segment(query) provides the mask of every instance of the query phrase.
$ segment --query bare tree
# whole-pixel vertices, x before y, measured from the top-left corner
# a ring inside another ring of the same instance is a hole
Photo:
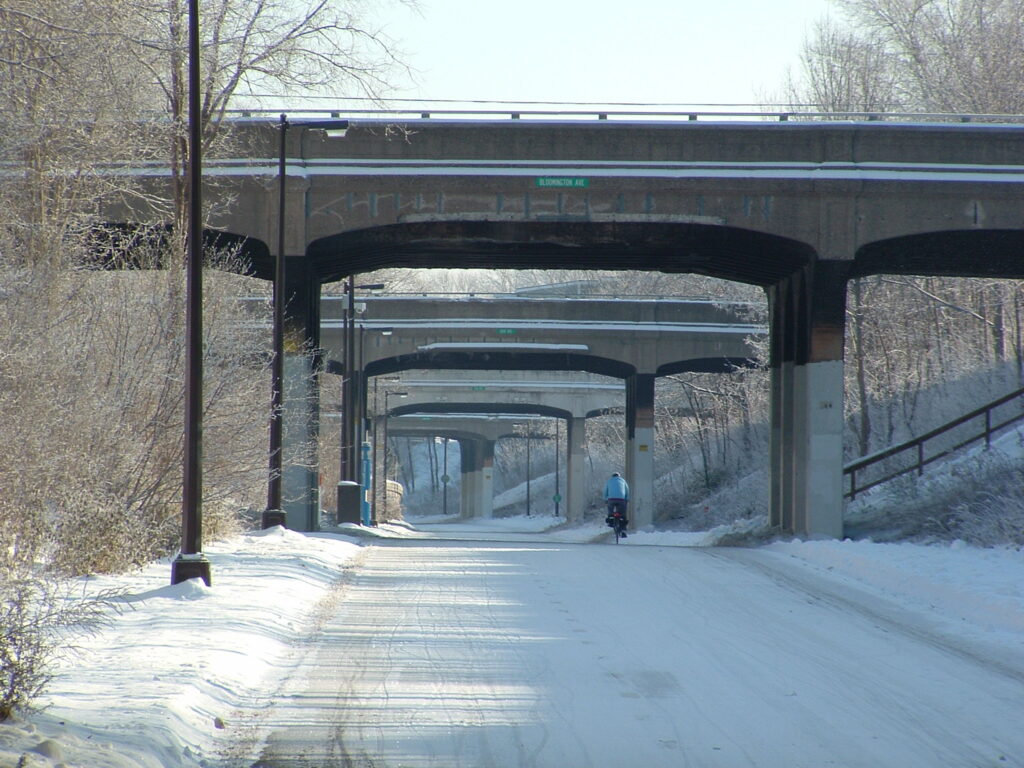
[[[171,196],[164,200],[148,198],[144,207],[183,234],[188,136],[188,0],[47,0],[0,0],[0,96],[8,113],[0,132],[5,153],[16,156],[42,182],[74,180],[80,193],[74,217],[52,213],[50,220],[77,223],[105,197],[95,189],[81,195],[83,177],[94,176],[94,182],[113,182],[117,177],[93,173],[98,163],[162,161],[172,170]],[[202,35],[201,92],[204,151],[214,152],[223,141],[222,120],[235,98],[270,91],[286,96],[314,92],[355,93],[379,100],[405,71],[396,44],[372,23],[361,0],[202,0],[200,30]],[[59,169],[46,162],[56,156],[60,159]],[[416,0],[393,0],[415,8]],[[29,194],[25,200],[44,202]],[[120,187],[107,193],[124,194]]]
[[[843,113],[854,112],[870,113],[891,111],[900,107],[896,59],[885,47],[883,39],[875,32],[864,33],[841,26],[826,18],[817,22],[801,50],[799,78],[795,79],[791,73],[786,86],[789,100],[794,104],[811,105],[818,111]]]
[[[202,0],[199,32],[202,36],[201,85],[201,120],[204,127],[204,151],[213,150],[222,137],[222,120],[238,96],[255,103],[265,90],[287,96],[322,91],[353,93],[380,100],[404,69],[396,44],[367,17],[365,4],[355,0]],[[185,175],[188,158],[187,130],[188,112],[187,0],[121,0],[127,12],[116,29],[119,42],[133,51],[138,68],[146,72],[151,92],[169,118],[170,156],[177,224],[183,222]],[[416,0],[395,0],[414,7]]]
[[[137,69],[131,66],[126,53],[99,31],[114,11],[110,4],[56,0],[42,4],[28,0],[7,0],[0,5],[0,98],[5,106],[5,118],[0,124],[0,158],[14,162],[21,173],[6,175],[0,194],[6,217],[0,229],[0,255],[5,261],[74,260],[78,257],[80,234],[92,224],[100,200],[129,191],[131,185],[125,178],[101,172],[108,163],[129,160],[143,162],[152,158],[144,152],[143,129],[132,119],[144,105]]]
[[[849,18],[851,26],[881,46],[894,66],[906,107],[935,111],[989,113],[1019,113],[1024,107],[1024,69],[1019,66],[1020,51],[1024,45],[1024,5],[1017,0],[835,0]]]
[[[834,0],[843,15],[840,21],[824,20],[814,27],[803,48],[798,76],[789,78],[788,97],[794,103],[812,104],[825,112],[869,112],[920,110],[962,113],[1019,112],[1024,105],[1024,69],[1017,64],[1024,41],[1024,4],[1016,0]],[[852,284],[847,310],[850,331],[847,340],[848,403],[856,452],[863,454],[914,432],[924,413],[935,419],[944,411],[934,404],[935,392],[951,379],[984,369],[999,370],[1011,356],[1017,361],[1020,334],[1019,287],[1014,282],[957,280],[900,276],[857,279]]]

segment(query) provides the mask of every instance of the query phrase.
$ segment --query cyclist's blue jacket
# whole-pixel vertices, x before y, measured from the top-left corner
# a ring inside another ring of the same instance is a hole
[[[619,499],[628,500],[629,496],[629,489],[625,479],[620,476],[611,476],[605,485],[604,494],[604,499]]]

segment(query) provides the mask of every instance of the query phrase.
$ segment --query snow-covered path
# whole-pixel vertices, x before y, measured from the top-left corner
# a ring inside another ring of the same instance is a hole
[[[265,722],[274,724],[259,764],[267,768],[362,766],[381,768],[520,766],[596,768],[684,766],[781,768],[995,766],[1024,764],[1024,663],[1010,656],[994,659],[960,639],[946,639],[926,619],[822,575],[822,583],[776,556],[761,551],[564,544],[525,537],[518,541],[407,540],[370,546],[344,586],[319,640]]]

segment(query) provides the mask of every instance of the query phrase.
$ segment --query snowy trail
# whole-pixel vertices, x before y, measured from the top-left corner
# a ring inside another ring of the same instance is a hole
[[[597,768],[680,766],[790,768],[829,766],[923,768],[1024,765],[1024,670],[1014,658],[993,663],[944,642],[926,622],[863,593],[851,605],[837,583],[817,585],[803,573],[786,574],[787,564],[755,551],[561,544],[521,541],[410,541],[372,546],[346,586],[315,648],[270,717],[274,727],[258,766],[269,768],[348,766],[387,768],[519,766]]]

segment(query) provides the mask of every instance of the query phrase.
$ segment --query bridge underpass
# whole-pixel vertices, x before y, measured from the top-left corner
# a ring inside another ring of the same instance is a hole
[[[529,424],[529,416],[542,416],[564,420],[565,492],[564,514],[569,521],[582,519],[586,496],[585,461],[586,418],[612,413],[624,413],[626,388],[623,382],[597,376],[587,376],[577,373],[539,373],[531,371],[503,371],[500,378],[478,378],[474,372],[444,371],[445,377],[403,379],[399,386],[407,395],[389,413],[394,416],[419,415],[417,426],[424,435],[436,426],[439,436],[450,436],[451,422],[447,417],[467,418],[469,414],[489,414],[491,427],[498,416],[505,416]],[[481,455],[493,457],[495,437],[489,437],[489,426],[485,425],[464,439],[475,444],[474,450]],[[463,509],[463,514],[484,517],[490,501],[482,499]],[[644,508],[647,515],[640,524],[647,525],[653,522],[653,503]],[[650,486],[639,493],[640,497],[653,500],[653,475]],[[401,423],[408,425],[412,419],[405,419]]]
[[[367,297],[349,326],[345,317],[336,318],[341,301],[325,302],[325,316],[321,322],[321,339],[329,370],[344,372],[343,360],[350,360],[356,375],[346,378],[347,431],[343,429],[343,467],[358,467],[356,425],[365,423],[370,377],[411,370],[486,371],[492,378],[500,374],[515,382],[514,371],[568,371],[589,372],[622,379],[627,433],[623,467],[633,495],[633,521],[643,527],[654,522],[654,386],[657,376],[686,371],[724,372],[750,364],[750,339],[763,333],[764,328],[744,318],[750,306],[700,300],[631,300],[503,298],[462,297],[458,299]],[[605,402],[575,406],[557,402],[575,419],[608,406]],[[583,422],[568,427],[582,452]],[[581,513],[582,501],[574,486],[573,514]],[[346,345],[353,353],[343,356]]]
[[[320,285],[384,267],[440,267],[639,270],[698,273],[761,286],[769,300],[772,374],[771,523],[789,532],[831,536],[842,535],[843,347],[846,283],[851,278],[881,273],[1021,278],[1024,274],[1024,136],[1015,126],[863,123],[686,123],[410,121],[396,132],[384,121],[352,120],[344,139],[331,139],[309,128],[289,132],[285,149],[287,222],[275,221],[278,130],[270,120],[238,122],[241,156],[223,161],[216,170],[237,202],[223,208],[211,228],[241,242],[257,276],[271,278],[270,243],[283,233],[286,280],[280,291],[288,300],[287,333],[294,349],[319,342]],[[286,401],[286,416],[298,437],[316,415]],[[287,360],[296,380],[306,379],[305,358]],[[162,190],[168,180],[154,173],[150,183]]]
[[[427,416],[412,414],[393,414],[389,419],[388,438],[404,437],[443,438],[458,441],[460,457],[460,516],[467,518],[492,518],[494,511],[494,469],[495,449],[498,442],[504,439],[548,440],[550,436],[535,429],[534,422],[541,420],[539,415],[507,413],[476,414],[467,412],[460,414],[435,414]],[[580,483],[571,483],[571,468],[565,467],[567,502],[562,509],[569,505],[568,495],[575,492],[578,503],[582,503]],[[567,420],[563,412],[552,409],[543,415],[548,419],[553,418]],[[582,470],[582,460],[573,464],[578,473]]]

